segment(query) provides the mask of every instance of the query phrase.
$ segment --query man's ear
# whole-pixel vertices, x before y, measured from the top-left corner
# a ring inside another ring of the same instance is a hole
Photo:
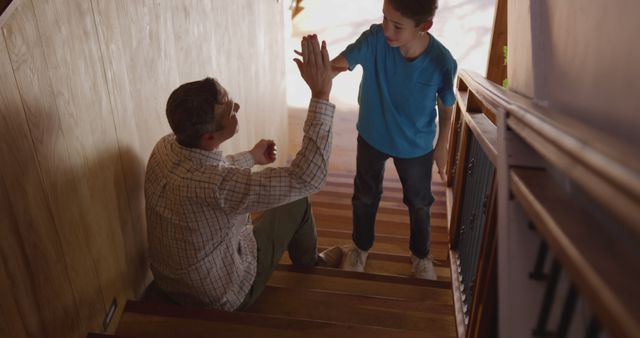
[[[432,20],[428,20],[419,25],[419,31],[422,32],[426,32],[430,30],[433,24],[433,22]]]
[[[201,141],[206,142],[210,142],[215,139],[215,133],[211,132],[206,132],[201,135]]]
[[[200,137],[200,144],[201,148],[211,148],[216,142],[216,138],[215,133],[209,132],[204,132]]]

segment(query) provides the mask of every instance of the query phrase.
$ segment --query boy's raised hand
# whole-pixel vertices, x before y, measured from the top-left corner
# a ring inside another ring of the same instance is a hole
[[[308,85],[312,93],[312,98],[320,99],[328,101],[332,85],[333,73],[325,41],[323,41],[321,47],[316,34],[303,37],[301,41],[301,46],[302,52],[297,54],[302,55],[302,60],[295,58],[294,61],[297,65],[302,77]]]

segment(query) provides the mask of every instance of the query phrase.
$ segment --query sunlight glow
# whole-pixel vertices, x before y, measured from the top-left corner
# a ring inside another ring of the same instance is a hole
[[[326,39],[331,59],[337,55],[358,38],[360,34],[372,24],[381,22],[383,0],[303,0],[304,10],[293,20],[290,46],[291,50],[286,52],[287,62],[287,96],[289,107],[307,107],[310,96],[308,88],[301,78],[293,60],[296,56],[292,49],[299,49],[300,40],[303,35],[316,33],[321,40]],[[430,32],[446,46],[457,60],[459,69],[472,70],[484,75],[486,71],[495,7],[495,0],[440,0],[433,27]],[[331,98],[334,103],[346,107],[357,106],[357,95],[362,71],[357,67],[354,71],[341,74],[334,80]]]

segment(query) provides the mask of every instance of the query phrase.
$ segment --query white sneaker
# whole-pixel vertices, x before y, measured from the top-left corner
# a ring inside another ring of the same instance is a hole
[[[422,279],[437,280],[437,276],[432,260],[428,258],[424,258],[422,259],[418,258],[412,254],[411,256],[412,268],[412,272],[414,277]]]
[[[344,248],[344,253],[341,265],[342,270],[363,272],[365,267],[368,253],[368,251],[364,251],[360,250],[357,246],[353,245]]]

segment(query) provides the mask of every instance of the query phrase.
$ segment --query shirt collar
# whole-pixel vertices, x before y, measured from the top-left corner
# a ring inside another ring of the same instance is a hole
[[[211,165],[215,165],[220,164],[223,160],[223,154],[222,150],[216,149],[211,151],[195,148],[191,148],[185,147],[179,144],[176,139],[174,134],[170,134],[165,137],[165,140],[173,153],[178,156],[193,161],[194,163],[198,163]]]

